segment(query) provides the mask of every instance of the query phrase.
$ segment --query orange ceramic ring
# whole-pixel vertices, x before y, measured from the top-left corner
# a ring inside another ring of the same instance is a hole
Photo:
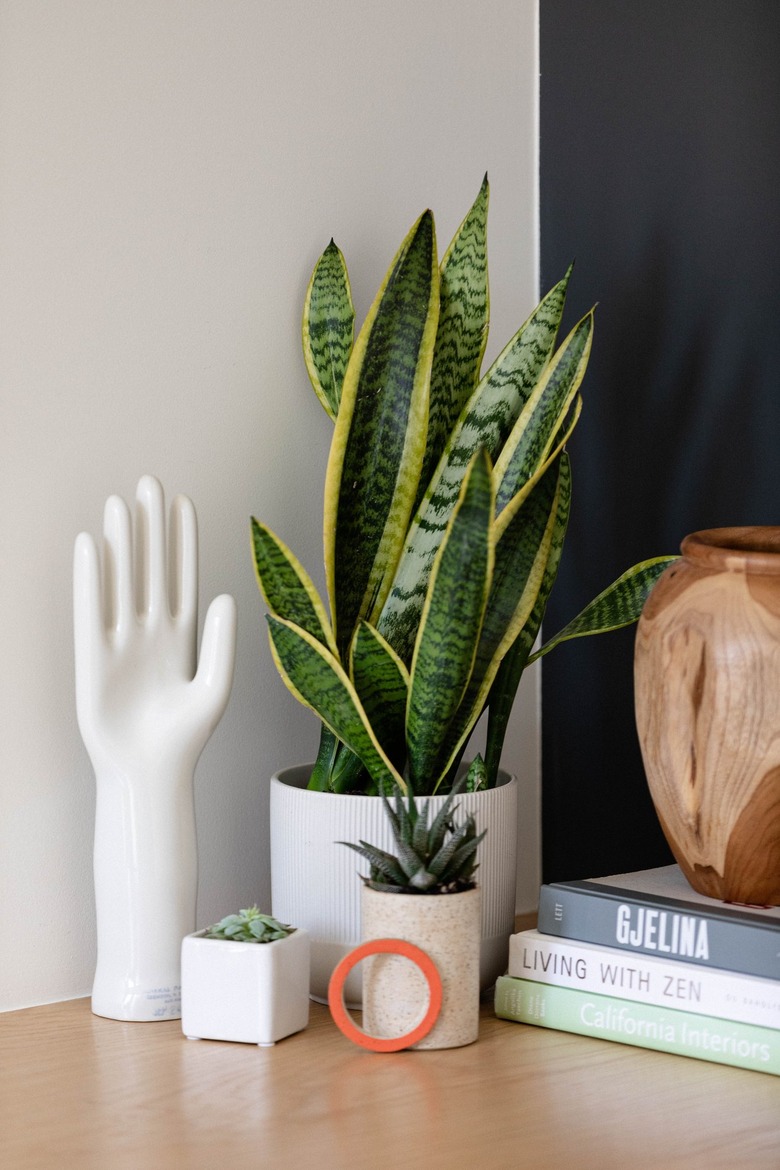
[[[356,948],[343,958],[336,967],[331,977],[328,996],[329,1005],[334,1021],[342,1032],[357,1045],[376,1052],[395,1052],[414,1045],[430,1032],[438,1017],[442,1002],[442,983],[437,967],[428,955],[418,947],[406,940],[385,938],[367,941]],[[358,1028],[345,1007],[343,999],[343,988],[346,977],[353,968],[366,957],[379,953],[397,954],[412,961],[419,967],[427,982],[429,991],[429,1001],[427,1010],[421,1022],[413,1029],[401,1036],[386,1038],[374,1037]]]

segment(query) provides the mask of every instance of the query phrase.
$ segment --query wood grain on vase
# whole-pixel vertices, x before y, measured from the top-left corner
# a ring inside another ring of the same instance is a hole
[[[780,526],[708,530],[693,534],[682,542],[683,557],[667,570],[650,595],[637,629],[635,657],[635,694],[637,726],[650,791],[667,841],[691,885],[701,893],[727,901],[764,905],[780,903]]]

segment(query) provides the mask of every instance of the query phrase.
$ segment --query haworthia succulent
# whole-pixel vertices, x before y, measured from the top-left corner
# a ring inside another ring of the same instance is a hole
[[[355,634],[350,653],[350,674],[363,708],[380,744],[392,762],[402,770],[405,760],[405,719],[410,673],[392,649],[374,628],[362,621]]]
[[[307,290],[303,313],[302,334],[304,358],[312,385],[325,410],[333,420],[337,417],[344,378],[353,343],[355,313],[346,266],[342,253],[332,239],[315,267]]]
[[[660,576],[679,557],[673,556],[664,556],[640,562],[625,572],[587,605],[581,612],[531,656],[530,661],[540,658],[563,641],[618,629],[633,623],[638,619],[648,595]]]
[[[491,686],[488,698],[488,722],[485,756],[489,787],[495,785],[508,721],[521,676],[527,664],[543,618],[549,595],[556,578],[567,528],[571,501],[571,474],[568,456],[564,451],[560,458],[560,470],[555,505],[555,513],[552,517],[550,546],[541,581],[530,615],[500,662]]]
[[[294,555],[272,531],[253,517],[251,521],[252,542],[256,577],[265,601],[274,614],[301,627],[335,652],[335,641],[324,606],[308,574]]]
[[[577,324],[555,354],[522,411],[496,463],[495,476],[498,482],[496,507],[499,514],[538,467],[542,465],[552,446],[556,435],[575,398],[585,372],[590,354],[593,325],[592,311]]]
[[[478,383],[489,329],[489,298],[487,256],[487,222],[489,187],[486,175],[480,192],[445,253],[440,268],[440,312],[431,375],[429,420],[426,453],[415,507],[419,503],[462,408]]]
[[[439,284],[434,223],[430,212],[424,213],[409,232],[386,277],[358,337],[346,373],[326,476],[325,523],[326,572],[337,643],[344,654],[361,617],[373,623],[389,590],[409,520],[424,455],[430,371],[439,309]]]
[[[493,580],[469,685],[450,728],[444,748],[436,766],[437,782],[447,776],[484,708],[503,659],[531,617],[545,578],[545,572],[559,536],[561,510],[568,512],[570,485],[568,459],[564,453],[538,484],[497,544]]]
[[[491,581],[494,555],[492,533],[494,502],[490,461],[485,452],[479,452],[474,458],[435,562],[423,611],[412,663],[407,718],[407,744],[409,755],[409,771],[412,788],[420,792],[430,785],[431,772],[440,753],[451,723],[470,678]]]
[[[475,451],[484,448],[493,460],[498,456],[524,405],[531,395],[552,351],[564,304],[569,273],[552,289],[500,355],[478,386],[460,416],[410,528],[391,591],[380,616],[378,628],[405,661],[409,660],[425,596],[432,564],[460,490],[469,463]]]
[[[281,619],[267,615],[272,651],[276,665],[287,686],[298,700],[316,711],[325,724],[361,759],[380,789],[397,782],[405,790],[405,783],[384,752],[371,727],[352,683],[336,658],[308,632]]]
[[[373,888],[396,891],[400,888],[405,888],[408,882],[408,877],[395,856],[365,841],[360,841],[359,845],[352,842],[336,842],[350,848],[368,860],[371,866],[372,874],[376,872],[387,879],[387,886],[382,886],[374,879],[371,884]]]

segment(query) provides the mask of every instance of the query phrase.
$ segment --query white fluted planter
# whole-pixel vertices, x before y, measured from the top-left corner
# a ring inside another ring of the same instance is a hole
[[[314,792],[305,788],[312,769],[311,764],[283,770],[272,778],[270,794],[272,914],[281,921],[294,922],[307,930],[311,939],[311,995],[327,1003],[328,985],[336,964],[361,942],[361,883],[356,873],[369,871],[367,864],[339,842],[365,840],[389,851],[393,844],[391,830],[380,797]],[[458,795],[459,817],[474,812],[478,831],[487,830],[487,838],[479,845],[477,877],[482,893],[480,964],[480,985],[484,991],[506,970],[509,938],[514,928],[517,858],[518,779],[501,772],[497,788],[475,793]],[[344,1001],[351,1006],[361,1005],[361,971],[357,967],[346,980]],[[418,799],[434,801],[434,809],[444,803],[445,796]]]
[[[479,888],[452,895],[414,895],[382,893],[363,886],[361,897],[364,941],[386,938],[402,939],[419,947],[433,960],[442,982],[442,1007],[432,1030],[412,1047],[420,1049],[452,1048],[470,1044],[478,1039],[479,1025],[481,912]],[[409,1033],[419,1022],[427,1007],[429,993],[425,979],[417,966],[399,954],[380,954],[364,959],[362,1029],[373,1037],[395,1037]]]

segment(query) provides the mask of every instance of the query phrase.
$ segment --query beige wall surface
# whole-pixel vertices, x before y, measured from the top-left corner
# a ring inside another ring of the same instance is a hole
[[[131,500],[141,474],[158,475],[169,497],[180,491],[193,497],[201,525],[201,610],[216,593],[231,592],[239,605],[239,647],[233,698],[197,769],[196,796],[200,861],[199,924],[268,895],[268,777],[278,767],[313,755],[317,723],[287,694],[272,665],[248,549],[248,517],[257,513],[287,540],[321,584],[321,491],[331,425],[308,386],[300,349],[300,310],[311,267],[332,235],[346,255],[361,318],[401,237],[426,205],[434,208],[442,251],[489,171],[492,192],[490,242],[493,323],[488,357],[493,357],[534,304],[537,292],[537,0],[398,1],[384,6],[349,0],[132,0],[0,0],[0,507],[2,666],[0,673],[0,1009],[88,994],[94,967],[94,913],[91,867],[95,780],[76,726],[73,690],[71,557],[74,538],[82,528],[100,536],[103,503],[112,492]],[[529,679],[504,760],[525,785],[519,905],[532,905],[538,878],[536,684]]]

